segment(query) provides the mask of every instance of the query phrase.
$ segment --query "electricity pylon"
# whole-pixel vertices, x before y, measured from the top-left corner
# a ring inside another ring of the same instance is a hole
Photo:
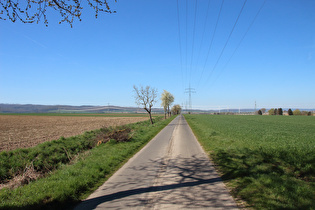
[[[190,85],[189,83],[189,88],[187,88],[185,89],[185,93],[188,93],[189,95],[189,109],[191,113],[192,108],[192,104],[191,95],[192,93],[196,93],[195,89],[190,87]]]

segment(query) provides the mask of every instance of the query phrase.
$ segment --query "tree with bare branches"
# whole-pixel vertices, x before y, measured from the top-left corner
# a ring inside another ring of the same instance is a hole
[[[134,85],[133,88],[134,88],[135,96],[135,100],[136,104],[141,105],[142,105],[144,109],[148,112],[150,119],[152,125],[153,123],[152,116],[151,114],[152,108],[155,102],[156,102],[157,92],[158,92],[156,88],[151,88],[150,86],[146,86],[145,88],[142,86],[139,88]]]
[[[24,23],[39,23],[42,19],[48,27],[48,22],[46,14],[47,9],[52,9],[59,12],[61,19],[60,23],[65,22],[69,23],[71,27],[75,18],[81,21],[81,16],[83,8],[82,4],[80,0],[26,0],[22,1],[16,0],[0,0],[0,20],[7,20],[7,18],[13,22],[19,20]],[[87,0],[87,3],[91,8],[95,10],[95,17],[97,18],[99,12],[112,13],[116,13],[110,9],[109,3],[110,1],[117,2],[117,0]]]

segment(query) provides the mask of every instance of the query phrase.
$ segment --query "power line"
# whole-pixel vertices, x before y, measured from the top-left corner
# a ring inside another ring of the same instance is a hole
[[[207,8],[205,21],[203,29],[202,37],[199,49],[197,58],[196,63],[197,64],[198,64],[200,56],[201,50],[203,44],[205,32],[208,18],[210,5],[211,0],[208,0],[208,4]]]
[[[188,76],[187,77],[188,69],[187,63],[188,57],[187,52],[188,52],[187,48],[188,44],[187,46],[188,40],[188,0],[186,0],[186,56],[185,65],[186,69],[185,80],[187,80]],[[186,85],[186,82],[185,83]]]
[[[195,10],[194,21],[193,34],[192,49],[191,61],[190,65],[190,69],[189,82],[190,84],[191,78],[192,66],[194,54],[194,49],[195,33],[196,20],[197,12],[197,2],[199,1],[195,0]]]
[[[198,87],[200,83],[203,76],[203,75],[205,68],[209,55],[210,51],[212,47],[212,42],[213,44],[214,37],[216,33],[217,27],[221,14],[222,8],[223,8],[224,0],[223,0],[220,7],[219,13],[217,18],[215,27],[214,32],[212,36],[210,44],[208,49],[206,58],[203,68],[200,79],[199,78]]]
[[[266,2],[266,0],[264,0],[263,4],[261,6],[255,16],[253,20],[247,29],[245,33],[241,39],[237,46],[228,60],[216,78],[213,82],[212,84],[214,84],[216,81],[220,76],[225,69],[240,46],[247,34],[253,25],[257,18],[264,6]]]
[[[180,23],[179,8],[179,4],[178,0],[177,1],[177,10],[178,24],[179,40],[180,56],[181,71],[182,81],[182,85],[184,80],[183,77],[183,72],[182,57],[182,49],[181,42]]]
[[[243,10],[247,1],[248,0],[245,0],[243,5],[237,18],[232,29],[226,42],[220,54],[220,55],[217,60],[211,72],[210,73],[210,74],[207,79],[206,82],[207,83],[215,69],[219,61],[220,60],[223,53],[227,45],[234,30],[236,25]]]

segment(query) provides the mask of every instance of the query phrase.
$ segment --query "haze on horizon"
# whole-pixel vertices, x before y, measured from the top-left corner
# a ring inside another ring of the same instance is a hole
[[[288,2],[284,0],[275,1],[263,0],[252,1],[236,0],[216,1],[153,1],[136,0],[132,1],[120,1],[110,4],[117,14],[101,14],[96,20],[93,9],[84,8],[81,22],[75,21],[72,29],[67,23],[59,24],[60,19],[59,14],[47,10],[48,28],[42,21],[38,24],[24,24],[20,22],[0,21],[0,103],[57,105],[111,105],[135,107],[132,85],[149,85],[158,89],[160,95],[164,89],[175,95],[175,104],[186,106],[188,99],[187,88],[193,88],[192,99],[192,109],[216,109],[220,107],[239,108],[254,108],[256,100],[257,108],[315,108],[314,84],[315,72],[315,2],[310,0],[301,1],[295,0]],[[154,107],[160,107],[160,101]]]

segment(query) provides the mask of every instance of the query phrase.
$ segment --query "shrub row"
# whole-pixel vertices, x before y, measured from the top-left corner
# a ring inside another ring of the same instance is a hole
[[[152,126],[149,121],[139,122],[126,126],[132,130],[132,138],[126,142],[120,142],[111,140],[107,143],[95,147],[86,152],[80,153],[73,164],[62,164],[59,169],[52,172],[49,176],[30,183],[27,185],[12,189],[3,188],[0,192],[0,209],[61,209],[72,209],[80,200],[85,198],[99,186],[103,184],[119,167],[138,151],[175,117],[165,120],[162,117],[153,119],[157,122]],[[94,139],[98,135],[92,135]],[[117,130],[124,130],[120,128]]]
[[[10,151],[4,151],[0,153],[0,183],[5,183],[7,182],[16,176],[25,173],[25,169],[31,166],[35,172],[42,175],[59,168],[60,165],[69,163],[80,153],[81,153],[92,148],[98,144],[105,143],[111,139],[118,141],[128,141],[130,138],[131,128],[126,126],[121,126],[114,128],[111,127],[107,128],[102,128],[98,130],[86,132],[84,134],[68,138],[61,137],[60,139],[43,143],[31,148],[23,149],[18,149]]]

